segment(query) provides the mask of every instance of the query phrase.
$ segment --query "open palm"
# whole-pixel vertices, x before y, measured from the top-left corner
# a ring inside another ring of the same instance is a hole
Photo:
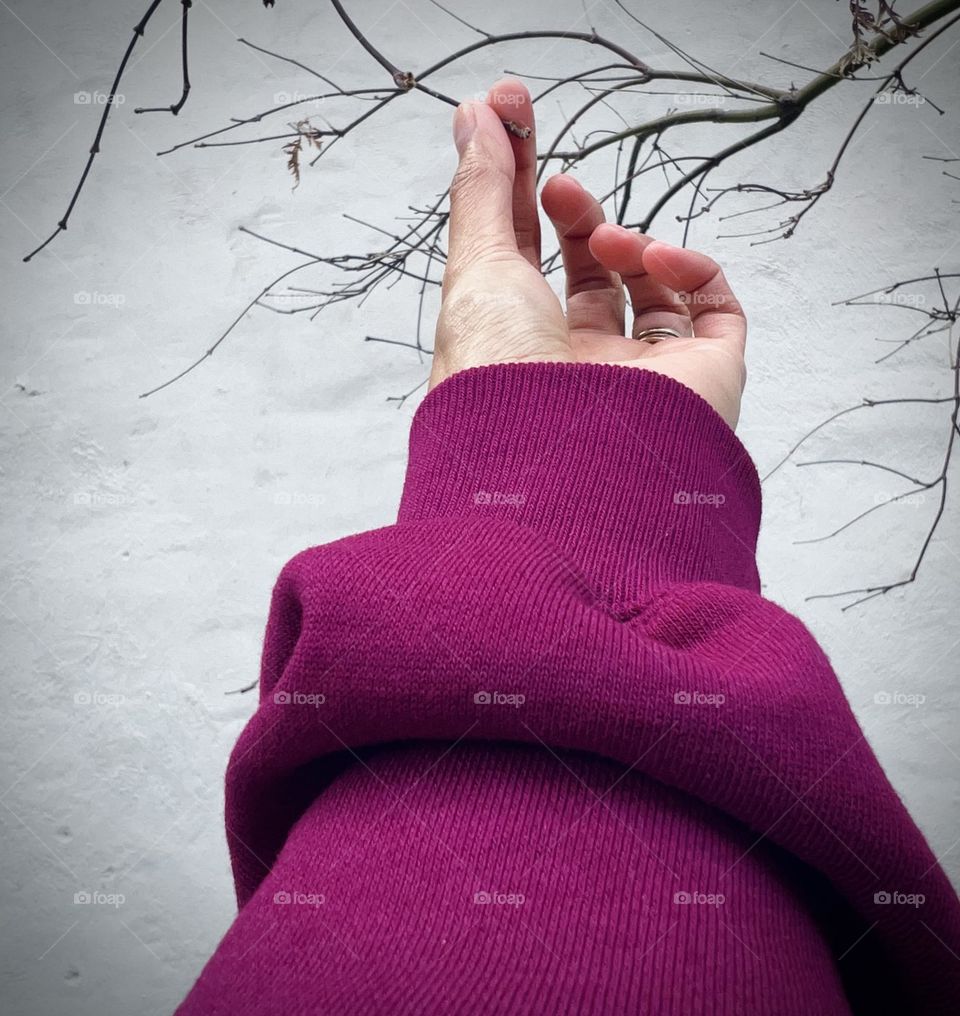
[[[451,188],[450,240],[436,340],[431,386],[465,367],[525,360],[606,363],[651,370],[670,376],[698,393],[733,427],[737,421],[745,376],[743,359],[747,322],[718,265],[703,254],[672,246],[604,221],[601,205],[571,175],[559,174],[546,182],[540,199],[557,233],[566,275],[566,313],[541,271],[541,241],[536,189],[536,137],[533,108],[527,88],[513,78],[498,82],[484,101],[459,106],[453,125],[461,160]],[[681,336],[653,344],[635,338],[653,327],[670,327]],[[526,139],[508,134],[501,118],[532,127]],[[625,334],[626,288],[633,310],[632,335]]]

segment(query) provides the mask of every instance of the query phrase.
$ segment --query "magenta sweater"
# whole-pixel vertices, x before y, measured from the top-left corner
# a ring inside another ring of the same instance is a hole
[[[739,440],[708,404],[681,384],[647,371],[602,365],[529,363],[476,368],[457,374],[427,394],[412,423],[408,471],[397,524],[303,551],[285,566],[275,587],[263,650],[259,707],[236,744],[226,776],[226,823],[240,912],[178,1014],[392,1014],[656,1014],[660,1016],[809,1016],[954,1013],[960,996],[960,902],[875,758],[822,651],[799,621],[759,595],[755,558],[761,496],[755,468]]]

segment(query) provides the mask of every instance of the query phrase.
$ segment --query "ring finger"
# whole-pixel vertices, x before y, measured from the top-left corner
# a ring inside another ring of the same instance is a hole
[[[688,307],[677,291],[649,274],[643,266],[643,251],[654,241],[652,237],[610,223],[598,226],[591,236],[589,243],[591,252],[604,267],[619,274],[630,296],[633,312],[632,335],[635,339],[643,331],[655,328],[670,328],[681,336],[688,337],[694,334],[692,318]]]

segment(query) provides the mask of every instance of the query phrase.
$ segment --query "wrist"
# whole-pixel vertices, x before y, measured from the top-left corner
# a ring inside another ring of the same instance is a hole
[[[605,603],[616,610],[636,602],[650,587],[669,581],[719,581],[757,590],[755,547],[760,515],[760,489],[755,467],[734,432],[705,400],[677,380],[653,372],[604,364],[527,362],[495,364],[464,369],[437,384],[420,405],[411,428],[409,462],[398,522],[442,516],[509,518],[550,538],[583,570]]]

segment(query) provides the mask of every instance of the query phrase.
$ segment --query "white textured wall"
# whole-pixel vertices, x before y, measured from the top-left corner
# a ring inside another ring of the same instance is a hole
[[[180,118],[133,116],[133,106],[171,100],[178,91],[176,3],[167,0],[138,51],[100,158],[67,233],[29,266],[18,260],[58,218],[90,141],[98,109],[73,103],[74,92],[105,90],[143,2],[3,3],[2,209],[5,288],[2,405],[4,556],[0,586],[4,695],[2,747],[2,991],[10,1014],[161,1014],[174,1008],[232,918],[233,900],[221,822],[222,778],[228,752],[255,701],[226,693],[254,679],[271,583],[283,562],[302,547],[393,521],[413,401],[399,411],[384,399],[414,387],[426,371],[409,351],[361,341],[364,333],[409,338],[416,296],[409,286],[324,313],[316,322],[258,311],[192,376],[147,401],[136,397],[198,356],[257,288],[295,260],[238,233],[240,224],[327,254],[380,248],[384,238],[339,216],[344,209],[388,228],[407,203],[422,204],[447,184],[455,159],[447,138],[451,110],[415,94],[346,142],[292,194],[277,145],[152,155],[159,148],[272,104],[275,93],[313,90],[308,75],[235,44],[238,36],[303,59],[343,84],[382,83],[382,76],[320,1],[283,0],[270,12],[256,0],[194,4],[193,95]],[[877,109],[845,161],[836,187],[791,242],[759,247],[713,237],[730,229],[699,220],[691,241],[719,257],[751,313],[750,384],[740,432],[763,472],[814,423],[861,398],[947,392],[947,344],[942,336],[879,368],[875,337],[904,335],[905,312],[833,308],[830,302],[898,278],[958,267],[956,184],[919,155],[951,155],[960,148],[954,110],[902,105]],[[954,843],[960,786],[956,676],[957,510],[951,503],[917,584],[844,614],[836,601],[804,602],[806,597],[908,572],[935,501],[879,512],[871,523],[827,544],[799,548],[792,541],[824,533],[905,483],[872,470],[786,467],[767,484],[761,560],[767,595],[800,614],[823,641],[879,758],[955,879],[960,879]],[[844,6],[827,2],[659,5],[645,14],[678,43],[731,74],[803,81],[805,73],[771,65],[760,49],[821,66],[846,42]],[[810,444],[811,457],[879,458],[924,476],[935,470],[946,435],[943,411],[857,413]],[[726,177],[815,184],[869,85],[824,103],[770,147],[747,155]],[[350,4],[358,20],[405,66],[420,66],[475,37],[423,0]],[[606,60],[574,44],[551,41],[486,52],[436,83],[460,97],[481,91],[502,70],[566,73]],[[477,5],[448,1],[488,29],[585,26],[579,1]],[[597,28],[652,61],[677,65],[604,1],[590,10]],[[957,94],[957,65],[945,40],[931,49],[922,86],[941,105]],[[920,707],[875,704],[880,691],[926,696]],[[82,891],[124,895],[123,906],[74,904]],[[540,114],[554,130],[575,99],[569,95]],[[664,97],[624,102],[626,116],[663,108]],[[115,303],[77,304],[77,292],[98,293]],[[679,238],[672,216],[663,216],[660,235]]]

